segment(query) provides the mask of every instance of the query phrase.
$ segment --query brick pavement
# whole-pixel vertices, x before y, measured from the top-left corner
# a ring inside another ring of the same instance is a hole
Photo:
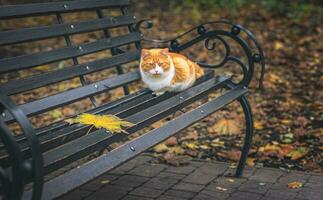
[[[274,199],[281,200],[287,200],[291,199],[300,200],[323,200],[323,175],[321,174],[299,172],[295,171],[289,172],[278,169],[264,168],[254,168],[246,167],[245,172],[242,178],[233,178],[228,175],[235,171],[228,163],[209,161],[192,161],[188,166],[176,167],[160,164],[154,164],[149,161],[153,158],[146,155],[142,155],[111,171],[94,180],[78,189],[64,196],[59,198],[59,200],[150,200],[154,199],[159,200],[220,200],[224,199],[233,200],[270,200]],[[304,183],[304,187],[297,189],[288,189],[287,184],[293,181],[299,181]]]

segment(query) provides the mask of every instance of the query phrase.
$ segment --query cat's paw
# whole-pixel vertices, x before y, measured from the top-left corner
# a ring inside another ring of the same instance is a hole
[[[154,96],[159,96],[165,93],[165,91],[160,92],[156,92],[156,91],[151,94]]]

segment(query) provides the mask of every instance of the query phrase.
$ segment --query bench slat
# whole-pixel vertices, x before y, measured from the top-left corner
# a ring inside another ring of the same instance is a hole
[[[157,104],[177,94],[175,93],[167,93],[161,96],[157,97],[153,97],[149,91],[145,90],[141,92],[136,96],[128,100],[120,102],[118,105],[113,106],[102,106],[102,108],[98,108],[93,112],[89,112],[95,114],[113,114],[119,116],[117,117],[125,118],[130,115],[132,115],[144,109]],[[43,151],[46,151],[55,148],[60,145],[62,145],[72,140],[80,137],[86,134],[90,126],[81,126],[76,124],[69,126],[65,123],[67,127],[61,129],[57,131],[52,131],[38,135],[39,140],[41,144]],[[18,140],[23,154],[25,158],[28,158],[29,152],[29,147],[25,140],[20,139],[22,140]],[[205,75],[197,81],[196,85],[210,79],[213,77],[213,71],[207,71]],[[6,166],[7,159],[4,152],[2,152],[3,157],[1,158],[1,162]]]
[[[104,91],[110,90],[138,80],[141,78],[139,72],[131,72],[129,73],[123,74],[94,83],[86,85],[85,86],[73,89],[53,95],[25,104],[18,106],[27,116],[32,116],[38,114],[43,113],[52,109],[66,105],[82,99],[91,96],[98,94]],[[11,119],[8,116],[10,122]]]
[[[136,124],[137,125],[127,130],[130,133],[135,132],[167,116],[175,111],[184,107],[208,94],[211,91],[224,85],[225,81],[216,83],[215,79],[211,79],[172,97],[151,106],[143,110],[140,112],[139,111],[130,116],[125,117],[126,120]],[[114,142],[118,141],[126,136],[120,134],[114,135],[106,132],[106,131],[102,129],[93,132],[63,145],[53,150],[49,151],[44,154],[44,163],[47,173],[57,169],[76,160],[92,153],[103,149]]]
[[[95,162],[89,162],[84,164],[78,168],[74,168],[74,169],[45,183],[43,199],[52,199],[66,193],[76,187],[81,185],[102,174],[110,170],[141,153],[151,147],[157,144],[180,131],[220,109],[246,93],[247,89],[245,88],[237,87],[223,95],[189,112],[182,115],[159,128],[153,130],[131,141],[96,159]],[[28,192],[23,199],[28,199],[30,196],[30,192]],[[93,137],[95,136],[91,135],[89,136]]]
[[[59,49],[52,50],[50,51],[37,53],[15,57],[0,60],[0,73],[6,73],[19,70],[26,69],[32,67],[46,64],[62,60],[97,52],[103,50],[121,46],[124,45],[135,42],[140,40],[141,38],[139,33],[132,33],[125,35],[111,38],[103,39],[97,41],[76,46],[67,47]],[[6,90],[11,90],[10,88],[6,88]],[[5,85],[1,87],[6,87]]]
[[[175,95],[175,93],[168,93],[164,95],[157,97],[152,97],[151,92],[144,90],[132,98],[128,99],[128,98],[121,102],[117,104],[113,104],[106,106],[99,107],[90,112],[96,114],[113,114],[119,117],[124,118],[130,115],[132,115],[144,109],[157,104],[162,101],[171,97]],[[84,135],[88,130],[89,126],[80,126],[76,124],[69,126],[64,122],[66,128],[62,128],[56,131],[55,130],[41,133],[37,133],[43,151],[47,151]],[[24,138],[18,139],[17,140],[20,144],[21,149],[23,149],[22,153],[27,159],[29,152],[29,147]],[[198,84],[212,78],[214,74],[212,70],[208,70],[203,77],[198,80],[196,84]],[[2,164],[3,163],[7,162],[6,158],[5,153],[1,152],[0,155],[5,155],[1,160]],[[131,96],[130,94],[126,97]]]
[[[122,64],[130,62],[137,60],[138,56],[138,52],[130,52],[118,55],[108,58],[97,60],[87,63],[76,65],[62,69],[51,72],[30,77],[23,79],[14,80],[1,85],[0,84],[0,89],[6,93],[6,95],[10,95],[29,90],[41,87],[55,83],[73,78],[81,75],[85,75],[91,73],[116,66]]]
[[[45,14],[45,15],[60,12],[66,12],[86,10],[96,9],[110,7],[120,7],[129,5],[129,0],[84,0],[82,1],[70,1],[62,2],[40,3],[35,4],[15,5],[0,6],[0,19],[7,18],[30,16]]]
[[[56,24],[56,25],[40,27],[19,29],[18,30],[0,31],[0,45],[5,45],[38,40],[45,39],[71,34],[81,33],[99,30],[101,29],[112,28],[128,25],[135,23],[135,19],[131,16],[120,16],[116,17],[108,17],[99,19],[77,22],[61,24]]]

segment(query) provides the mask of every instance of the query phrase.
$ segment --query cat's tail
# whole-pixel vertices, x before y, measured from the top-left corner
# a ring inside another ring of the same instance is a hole
[[[195,66],[195,75],[196,79],[197,79],[203,76],[204,75],[204,71],[197,63],[193,63],[195,64],[194,68]]]

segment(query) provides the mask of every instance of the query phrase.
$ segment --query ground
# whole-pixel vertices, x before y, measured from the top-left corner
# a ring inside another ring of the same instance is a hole
[[[154,199],[161,200],[185,200],[189,199],[198,200],[215,200],[219,199],[238,200],[267,200],[272,199],[287,200],[291,199],[298,200],[322,200],[323,194],[321,189],[323,185],[323,175],[314,173],[307,173],[295,171],[284,171],[279,169],[267,168],[256,168],[246,167],[244,174],[241,178],[235,178],[231,176],[235,169],[227,163],[215,161],[193,160],[189,165],[177,167],[161,164],[152,163],[153,158],[149,155],[142,155],[107,173],[74,191],[57,199],[62,200],[107,200],[150,200]],[[302,183],[302,187],[292,189],[287,186],[293,182]]]

